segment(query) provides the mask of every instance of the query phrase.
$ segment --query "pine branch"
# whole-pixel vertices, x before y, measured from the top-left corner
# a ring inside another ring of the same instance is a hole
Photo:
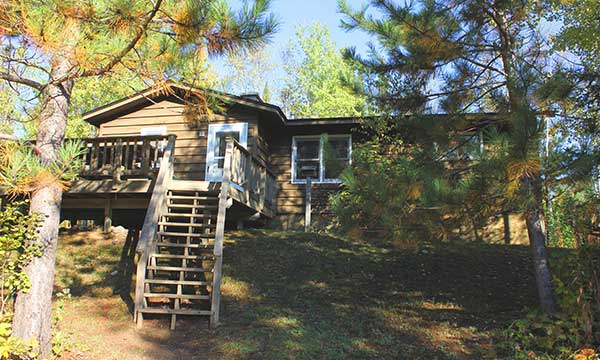
[[[44,89],[44,85],[36,81],[19,76],[10,74],[8,73],[0,73],[0,79],[19,84],[25,85],[38,90],[41,91]]]
[[[86,70],[81,73],[70,74],[51,81],[51,84],[59,84],[80,77],[90,77],[102,75],[110,71],[115,66],[120,63],[123,58],[137,45],[161,7],[163,0],[157,0],[149,14],[139,27],[138,31],[128,44],[110,61],[105,65],[99,68]]]
[[[17,142],[22,141],[17,136],[3,133],[0,133],[0,140],[12,141]]]
[[[0,141],[4,141],[19,142],[23,142],[28,145],[31,146],[34,151],[37,155],[41,155],[41,150],[32,142],[28,140],[23,141],[23,140],[18,137],[17,136],[4,133],[0,133]]]

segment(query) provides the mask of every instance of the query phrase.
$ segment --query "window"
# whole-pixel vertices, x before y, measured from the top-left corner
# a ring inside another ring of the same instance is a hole
[[[161,126],[159,127],[145,127],[141,128],[140,133],[141,136],[156,136],[167,135],[167,127],[165,126]]]
[[[247,147],[248,123],[228,123],[224,124],[209,124],[208,133],[206,167],[206,181],[222,181],[226,141],[227,137],[232,137],[244,147]]]
[[[292,145],[292,183],[305,183],[307,177],[311,177],[315,182],[332,183],[340,182],[339,177],[341,172],[351,164],[351,137],[348,135],[328,135],[324,134],[320,136],[298,136],[293,138]]]
[[[480,131],[476,133],[466,134],[461,135],[454,141],[450,143],[451,150],[445,155],[445,160],[454,161],[464,160],[466,161],[479,159],[481,154],[483,151],[483,135]]]

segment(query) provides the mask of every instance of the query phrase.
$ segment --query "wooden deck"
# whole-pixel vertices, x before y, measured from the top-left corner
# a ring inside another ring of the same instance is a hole
[[[64,194],[63,207],[70,220],[76,220],[76,209],[95,210],[110,215],[112,209],[125,210],[129,208],[133,210],[146,209],[150,201],[160,168],[162,159],[169,140],[176,141],[175,136],[128,136],[126,137],[106,137],[83,139],[87,151],[83,157],[84,165],[79,177]],[[275,207],[276,183],[275,176],[260,157],[256,157],[234,140],[232,139],[232,149],[230,169],[231,183],[228,197],[238,206],[246,207],[248,213],[257,213],[268,218],[275,216]],[[213,182],[189,180],[181,180],[171,177],[169,184],[170,189],[219,193],[222,182]],[[88,217],[89,211],[80,213]]]
[[[176,136],[164,136],[84,139],[87,150],[82,158],[84,165],[79,178],[64,195],[62,216],[71,220],[91,218],[103,220],[106,231],[113,223],[140,230],[137,246],[138,257],[136,279],[135,320],[140,327],[146,314],[160,314],[171,316],[171,328],[175,326],[177,316],[192,315],[207,315],[212,326],[219,323],[220,292],[223,243],[226,219],[231,222],[232,216],[238,220],[275,217],[276,178],[262,159],[255,156],[232,138],[226,138],[222,182],[181,180],[174,177],[175,151]],[[199,281],[194,277],[196,272],[213,274],[211,281]],[[170,305],[167,309],[154,301],[158,298],[167,301]],[[212,262],[208,265],[201,261],[208,259]],[[193,299],[201,302],[190,305]],[[210,252],[200,254],[199,250]],[[210,302],[202,304],[202,300]]]

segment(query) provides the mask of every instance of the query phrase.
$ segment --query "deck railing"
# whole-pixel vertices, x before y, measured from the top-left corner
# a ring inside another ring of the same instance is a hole
[[[240,144],[234,138],[228,138],[227,141],[232,143],[232,151],[230,159],[231,163],[223,165],[229,167],[231,176],[232,191],[238,190],[241,193],[242,199],[246,204],[258,210],[274,211],[277,187],[276,184],[276,178],[273,172],[269,170],[265,163],[254,155]]]
[[[109,137],[89,138],[83,139],[86,149],[84,157],[84,167],[80,173],[81,177],[149,177],[158,172],[160,167],[160,163],[167,145],[168,136],[127,136],[125,137]]]

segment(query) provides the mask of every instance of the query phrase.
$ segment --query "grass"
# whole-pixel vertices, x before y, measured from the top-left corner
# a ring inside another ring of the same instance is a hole
[[[168,331],[168,319],[147,321],[142,331],[136,331],[130,315],[130,294],[124,291],[130,278],[120,260],[124,237],[105,238],[97,233],[81,233],[61,237],[56,288],[70,287],[73,297],[65,303],[65,310],[57,328],[77,344],[68,355],[76,359],[435,359],[498,359],[494,344],[501,340],[500,333],[509,323],[522,316],[525,308],[535,305],[535,293],[527,247],[477,244],[440,244],[416,251],[314,234],[255,230],[229,234],[225,249],[222,314],[222,327],[209,331],[205,317],[179,321],[175,332]]]

